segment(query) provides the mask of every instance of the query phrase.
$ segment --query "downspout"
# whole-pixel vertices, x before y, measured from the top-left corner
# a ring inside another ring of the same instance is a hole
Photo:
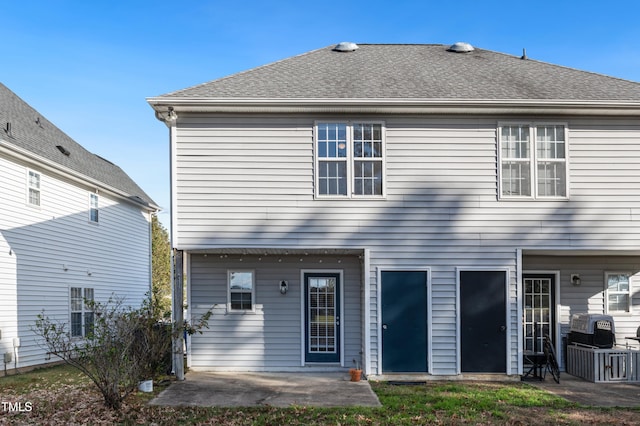
[[[170,229],[171,263],[170,261],[172,308],[172,322],[173,326],[172,335],[172,371],[177,380],[184,380],[184,341],[183,332],[184,328],[183,295],[183,252],[174,248],[178,245],[175,206],[174,199],[175,195],[176,157],[176,149],[175,145],[177,116],[173,108],[169,106],[166,113],[156,110],[155,114],[156,118],[164,123],[169,129],[170,171]]]

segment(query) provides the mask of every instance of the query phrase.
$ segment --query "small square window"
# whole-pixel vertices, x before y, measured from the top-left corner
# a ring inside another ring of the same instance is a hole
[[[231,311],[253,311],[255,306],[255,277],[253,271],[228,271],[228,309]]]

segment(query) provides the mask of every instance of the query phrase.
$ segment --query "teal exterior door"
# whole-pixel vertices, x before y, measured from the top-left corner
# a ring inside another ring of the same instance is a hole
[[[460,271],[460,311],[461,371],[477,373],[506,373],[506,342],[507,338],[506,315],[506,290],[507,280],[505,271]]]
[[[381,276],[382,339],[382,373],[407,372],[427,372],[428,368],[427,355],[427,271],[382,271]]]
[[[305,299],[305,362],[319,362],[336,363],[340,362],[340,284],[340,274],[334,273],[304,273]]]

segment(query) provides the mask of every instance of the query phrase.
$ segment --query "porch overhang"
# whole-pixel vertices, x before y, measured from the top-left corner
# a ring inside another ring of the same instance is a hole
[[[555,248],[522,248],[522,255],[525,256],[529,255],[550,256],[640,256],[640,248],[636,249],[581,249],[569,248],[565,249]]]
[[[306,255],[332,255],[347,256],[351,255],[360,256],[364,254],[365,248],[294,248],[272,247],[248,248],[234,247],[217,247],[213,248],[195,248],[191,249],[185,248],[179,250],[193,254],[237,255],[248,255],[261,256],[276,255],[280,256],[293,255],[297,256]]]

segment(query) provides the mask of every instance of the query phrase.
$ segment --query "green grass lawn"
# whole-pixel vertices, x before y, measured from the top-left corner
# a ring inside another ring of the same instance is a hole
[[[137,393],[128,398],[121,412],[110,411],[103,406],[100,395],[86,378],[68,366],[57,366],[24,374],[0,378],[0,400],[12,402],[30,402],[33,408],[30,412],[14,413],[3,412],[0,404],[0,424],[148,424],[169,425],[186,424],[247,425],[412,425],[435,424],[507,424],[511,425],[548,424],[637,424],[636,419],[640,420],[640,412],[632,409],[599,409],[579,406],[522,382],[429,382],[423,385],[394,385],[384,382],[371,382],[371,386],[378,396],[383,406],[379,408],[358,407],[334,408],[294,407],[289,408],[261,407],[239,408],[168,407],[149,406],[145,403],[167,386],[155,385],[153,394]]]

